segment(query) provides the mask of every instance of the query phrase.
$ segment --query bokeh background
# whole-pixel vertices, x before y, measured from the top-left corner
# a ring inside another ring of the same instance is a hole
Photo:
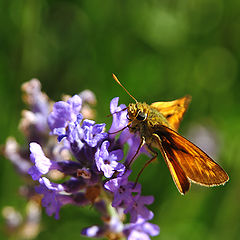
[[[162,158],[147,168],[139,180],[143,185],[143,195],[155,195],[155,202],[150,207],[156,214],[152,222],[159,225],[161,229],[160,235],[152,239],[204,239],[208,240],[223,239],[240,239],[240,189],[239,185],[240,157],[240,92],[240,2],[236,0],[158,0],[141,1],[83,0],[51,0],[16,0],[0,2],[0,101],[1,105],[0,130],[0,143],[4,144],[7,136],[11,135],[24,145],[24,140],[18,129],[21,110],[25,107],[21,100],[20,84],[35,77],[41,81],[43,90],[55,101],[60,100],[63,93],[72,95],[86,89],[92,90],[96,95],[98,102],[95,108],[97,112],[96,122],[105,122],[110,126],[111,119],[105,117],[109,112],[109,101],[119,95],[121,103],[127,104],[133,100],[112,80],[111,73],[114,72],[131,93],[140,101],[152,102],[157,101],[172,100],[188,94],[192,95],[193,100],[181,126],[180,132],[198,144],[219,162],[230,175],[230,180],[226,185],[210,189],[194,185],[186,196],[181,196],[175,187],[168,170]],[[52,217],[43,215],[42,230],[37,239],[84,239],[80,234],[81,228],[97,223],[98,214],[91,208],[83,209],[71,206],[61,209],[61,219],[57,221]],[[1,157],[0,166],[0,209],[7,205],[12,205],[21,212],[26,202],[17,192],[23,181],[9,161]],[[148,157],[143,156],[133,165],[136,173]],[[1,230],[0,239],[9,239]],[[4,230],[4,222],[1,217],[1,229]]]

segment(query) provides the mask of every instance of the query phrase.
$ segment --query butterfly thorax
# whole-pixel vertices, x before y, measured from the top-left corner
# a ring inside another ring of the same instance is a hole
[[[148,141],[150,142],[157,125],[164,125],[169,127],[169,124],[166,118],[157,110],[149,105],[145,103],[130,103],[128,107],[128,118],[131,123],[129,128],[130,132],[134,133],[138,133],[140,136],[145,138],[148,143]]]

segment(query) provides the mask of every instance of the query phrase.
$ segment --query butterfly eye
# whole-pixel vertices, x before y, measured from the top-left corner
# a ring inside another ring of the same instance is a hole
[[[138,114],[136,118],[138,120],[142,121],[146,119],[147,115],[143,112],[138,112]]]

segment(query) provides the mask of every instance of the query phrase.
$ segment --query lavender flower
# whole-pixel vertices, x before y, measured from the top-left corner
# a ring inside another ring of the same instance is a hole
[[[99,124],[85,116],[94,116],[90,106],[96,102],[95,96],[91,92],[87,91],[72,97],[67,97],[63,100],[55,103],[50,113],[51,104],[46,95],[41,92],[40,84],[36,79],[24,86],[27,102],[33,108],[29,111],[24,113],[25,120],[21,123],[30,144],[30,159],[33,164],[30,168],[28,160],[23,172],[28,173],[38,184],[35,188],[37,194],[42,195],[42,206],[46,209],[46,213],[50,216],[54,215],[59,220],[60,209],[67,204],[78,206],[92,205],[100,212],[103,222],[101,226],[94,225],[83,229],[82,234],[89,237],[105,237],[109,239],[119,239],[125,237],[129,239],[146,239],[159,233],[159,228],[155,225],[147,222],[153,218],[153,213],[146,206],[153,202],[153,196],[142,196],[142,189],[140,184],[128,180],[132,171],[126,167],[136,152],[140,142],[139,137],[133,135],[129,132],[126,106],[122,104],[118,106],[119,97],[111,100],[110,109],[113,119],[109,134],[105,131],[105,123]],[[129,144],[129,150],[124,158],[123,148],[125,144]],[[125,223],[125,214],[130,214],[130,223]],[[20,155],[14,158],[25,162],[26,157],[21,158]],[[61,184],[56,182],[56,176],[60,176]],[[147,153],[143,147],[138,154]],[[10,156],[13,156],[12,151],[8,151]],[[48,136],[48,126],[51,132]],[[34,126],[33,131],[30,126]]]
[[[127,127],[126,127],[128,123],[127,114],[126,105],[122,104],[118,106],[119,97],[116,97],[112,99],[110,103],[110,111],[112,115],[113,119],[112,124],[109,130],[109,134],[110,139],[114,139],[119,131],[121,131],[121,133],[119,139],[117,140],[117,144],[118,144],[122,147],[127,141],[128,139],[132,137]]]
[[[118,176],[106,182],[104,186],[107,190],[113,193],[113,200],[112,205],[116,212],[126,213],[130,213],[131,217],[131,222],[134,223],[139,219],[144,219],[146,227],[148,221],[153,217],[153,213],[144,206],[153,202],[153,196],[141,196],[141,185],[128,181],[128,177],[132,171],[125,172],[125,167],[123,163],[119,162],[123,157],[123,153],[122,149],[112,150],[111,149],[122,147],[127,142],[134,147],[129,153],[125,161],[126,165],[137,149],[135,146],[139,142],[139,138],[131,135],[126,127],[128,122],[126,115],[125,105],[118,106],[118,98],[114,98],[110,104],[110,110],[113,115],[113,122],[109,132],[116,132],[125,128],[118,139],[112,138],[117,134],[110,134],[108,141],[108,134],[104,132],[105,124],[95,124],[95,122],[87,119],[83,121],[82,116],[78,111],[78,113],[72,108],[67,107],[68,111],[66,111],[66,105],[61,102],[60,105],[56,103],[55,106],[62,106],[64,110],[59,112],[61,112],[63,121],[59,121],[54,116],[58,116],[58,112],[55,108],[49,118],[57,121],[50,122],[50,129],[52,125],[52,133],[58,134],[58,140],[66,139],[73,154],[82,166],[86,166],[91,170],[89,176],[97,174],[96,170],[103,173],[106,178],[111,178],[116,172]],[[109,231],[115,234],[123,234],[124,224],[120,231],[116,226],[122,225],[116,222],[116,216],[110,216],[110,220],[106,221],[103,226],[94,226],[84,229],[82,234],[93,237],[107,236]],[[73,189],[88,189],[86,181],[81,180],[81,185],[77,179],[72,178],[70,186],[68,183],[68,192],[72,193],[77,191],[71,191],[71,185]],[[61,206],[55,203],[55,209],[57,214]],[[91,202],[94,202],[98,198],[98,194],[92,198]],[[133,235],[126,231],[129,236]],[[99,177],[97,181],[102,181]],[[81,174],[77,176],[83,177]],[[134,227],[134,231],[138,233]],[[117,223],[114,226],[113,222]],[[75,116],[71,118],[68,116]],[[82,172],[83,170],[77,169]]]
[[[144,219],[146,220],[150,220],[152,215],[151,211],[147,209],[144,205],[147,204],[151,204],[154,200],[153,196],[140,196],[140,193],[132,198],[132,202],[129,203],[127,208],[125,209],[124,213],[128,213],[129,212],[131,216],[130,222],[134,223],[135,222],[137,221],[138,216],[140,216]]]
[[[128,181],[128,177],[131,173],[131,171],[129,169],[125,174],[116,178],[110,180],[105,183],[104,187],[108,190],[112,192],[113,192],[114,195],[112,205],[114,207],[123,206],[127,206],[131,203],[133,202],[132,195],[132,193],[138,193],[138,195],[141,191],[141,186],[139,183],[135,186],[134,187],[135,183],[134,182],[130,182]]]
[[[19,145],[13,137],[9,137],[6,142],[5,149],[5,157],[11,161],[19,173],[24,174],[28,173],[29,168],[31,167],[31,163],[27,159],[22,156]]]
[[[22,90],[23,90],[25,94],[23,98],[26,103],[30,106],[31,110],[32,111],[26,111],[28,110],[23,111],[22,116],[23,114],[23,118],[20,123],[20,128],[23,132],[29,136],[30,136],[33,131],[32,127],[31,126],[35,128],[37,132],[44,132],[48,131],[47,118],[48,115],[50,111],[50,107],[49,100],[46,94],[42,92],[41,91],[41,83],[36,79],[32,79],[31,81],[27,82],[22,85]]]
[[[98,226],[96,225],[88,227],[83,229],[81,233],[86,236],[88,237],[92,237],[96,238],[100,237],[104,237],[104,236],[109,239],[119,239],[123,237],[124,236],[123,232],[124,228],[124,225],[118,216],[113,216],[113,217],[105,221],[103,226]]]
[[[93,226],[86,228],[83,229],[81,233],[83,234],[81,235],[84,235],[88,237],[94,237],[94,238],[98,237],[102,237],[104,234],[104,229],[101,228],[101,227],[94,225]]]
[[[110,178],[116,172],[124,172],[125,170],[125,166],[121,163],[117,162],[123,158],[123,151],[119,149],[120,150],[115,150],[111,152],[108,152],[108,147],[109,149],[110,142],[106,141],[104,141],[101,146],[97,151],[95,155],[96,164],[99,171],[103,171],[105,177]]]
[[[107,137],[107,133],[103,132],[104,128],[105,128],[105,124],[95,124],[95,122],[91,120],[84,120],[82,126],[83,131],[84,135],[84,141],[91,147],[96,147],[98,143],[105,139]]]
[[[119,99],[120,98],[116,97],[115,98],[114,97],[110,103],[110,111],[112,115],[113,119],[112,124],[109,130],[109,132],[116,132],[122,129],[127,126],[128,122],[127,116],[127,112],[126,105],[122,104],[119,107],[118,104]],[[114,134],[113,136],[115,136]]]
[[[39,181],[40,185],[36,187],[36,192],[44,195],[42,201],[42,206],[46,208],[46,211],[49,216],[55,214],[55,218],[58,219],[59,219],[59,211],[61,207],[62,206],[69,203],[72,203],[72,199],[67,195],[63,195],[59,194],[60,192],[64,191],[64,187],[60,184],[51,183],[48,178],[42,177],[44,178],[40,178]]]
[[[77,117],[77,116],[80,112],[82,105],[82,99],[77,95],[75,95],[66,102],[62,101],[60,101],[54,104],[52,113],[48,116],[48,124],[51,130],[53,130],[57,128],[64,128],[66,127],[68,122],[71,121],[76,121]]]
[[[145,240],[150,240],[149,234],[151,236],[155,236],[159,234],[160,230],[158,226],[157,225],[146,222],[146,220],[140,216],[139,216],[136,222],[135,223],[131,223],[125,226],[124,230],[124,234],[126,235],[128,240],[134,240],[138,239]],[[151,219],[153,216],[153,214],[151,214]]]
[[[30,149],[31,155],[30,153],[30,158],[34,165],[28,170],[28,173],[32,176],[33,180],[38,180],[42,175],[46,174],[51,170],[49,169],[53,169],[57,168],[57,166],[56,162],[52,161],[45,156],[40,145],[34,142],[30,143]]]

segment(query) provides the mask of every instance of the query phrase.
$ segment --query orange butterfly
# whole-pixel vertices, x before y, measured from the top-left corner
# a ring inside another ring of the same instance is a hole
[[[223,184],[229,180],[227,173],[205,153],[195,145],[177,133],[178,128],[191,100],[190,95],[176,100],[167,102],[155,102],[150,105],[138,102],[122,85],[113,73],[114,80],[134,99],[136,103],[131,103],[127,108],[129,122],[127,126],[132,134],[137,134],[141,137],[141,142],[138,149],[128,166],[129,167],[144,144],[146,148],[153,156],[144,166],[138,175],[137,180],[144,169],[144,168],[157,158],[158,153],[153,148],[159,149],[165,160],[176,186],[181,194],[185,194],[190,189],[190,181],[205,186],[214,186]]]

